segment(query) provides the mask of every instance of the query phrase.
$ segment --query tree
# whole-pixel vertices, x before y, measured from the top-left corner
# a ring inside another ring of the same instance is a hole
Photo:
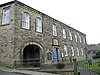
[[[100,58],[100,51],[97,51],[96,53],[96,57],[99,58]]]

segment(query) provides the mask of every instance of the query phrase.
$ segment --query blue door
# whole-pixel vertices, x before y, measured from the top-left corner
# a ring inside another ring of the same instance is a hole
[[[54,51],[54,62],[58,62],[58,49],[57,47]]]

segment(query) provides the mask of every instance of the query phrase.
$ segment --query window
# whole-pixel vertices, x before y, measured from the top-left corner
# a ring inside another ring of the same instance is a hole
[[[69,30],[69,35],[71,41],[72,39],[72,34]]]
[[[42,32],[43,29],[41,28],[43,28],[42,23],[42,22],[41,18],[37,17],[36,20],[36,31],[38,32]]]
[[[83,42],[85,45],[85,38],[83,36]]]
[[[68,56],[68,50],[66,45],[64,45],[64,52],[65,56]]]
[[[83,57],[84,53],[83,48],[81,48],[81,54]]]
[[[57,36],[57,32],[56,25],[52,25],[53,35],[53,36]]]
[[[79,56],[79,49],[80,48],[76,47],[77,52],[77,56]]]
[[[52,59],[52,54],[53,53],[49,52],[47,54],[47,59],[50,60]]]
[[[74,56],[75,55],[74,50],[74,49],[71,45],[71,55]]]
[[[66,38],[66,32],[64,28],[63,31],[63,38]]]
[[[24,12],[23,14],[22,12],[22,28],[29,29],[30,27],[30,18],[29,14]]]
[[[77,40],[77,34],[75,34],[75,40],[77,43],[78,38]]]
[[[81,44],[82,41],[81,36],[79,34],[79,40]]]
[[[10,18],[10,7],[9,6],[4,8],[3,7],[3,11],[2,20],[2,24],[9,24]]]

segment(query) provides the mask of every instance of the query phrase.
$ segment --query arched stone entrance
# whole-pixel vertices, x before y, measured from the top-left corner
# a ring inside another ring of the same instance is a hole
[[[23,61],[22,62],[24,67],[40,67],[41,53],[42,50],[40,46],[32,43],[33,44],[30,44],[26,45],[22,51],[23,51],[22,54],[23,52],[22,57]]]

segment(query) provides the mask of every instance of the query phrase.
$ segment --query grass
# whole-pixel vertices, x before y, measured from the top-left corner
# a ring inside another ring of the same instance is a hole
[[[93,71],[99,73],[100,73],[100,60],[99,62],[97,61],[89,63],[91,62],[80,61],[82,62],[79,62],[79,66]]]

